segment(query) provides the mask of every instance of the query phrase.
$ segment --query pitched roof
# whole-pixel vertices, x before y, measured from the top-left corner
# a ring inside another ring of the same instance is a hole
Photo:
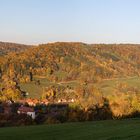
[[[18,110],[18,111],[26,113],[27,112],[34,112],[34,109],[30,107],[20,107]]]

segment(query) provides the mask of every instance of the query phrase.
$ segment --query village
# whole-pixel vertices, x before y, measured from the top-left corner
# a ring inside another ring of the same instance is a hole
[[[67,109],[69,105],[69,103],[73,103],[74,101],[74,99],[67,100],[65,99],[60,99],[56,102],[51,102],[46,99],[38,100],[40,99],[33,99],[29,98],[27,99],[23,99],[16,101],[9,100],[4,102],[0,102],[0,114],[8,115],[15,114],[25,114],[29,116],[34,120],[35,119],[37,115],[42,114],[51,115],[60,111],[62,111],[67,110]]]

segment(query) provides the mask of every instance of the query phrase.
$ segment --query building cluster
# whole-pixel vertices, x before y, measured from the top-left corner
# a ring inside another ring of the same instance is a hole
[[[56,102],[50,102],[46,99],[42,100],[36,99],[24,99],[22,100],[17,101],[19,102],[10,101],[10,100],[5,102],[1,102],[0,105],[0,114],[5,114],[9,115],[14,114],[25,114],[29,116],[33,119],[35,119],[37,115],[42,113],[48,115],[56,114],[57,112],[62,111],[68,108],[69,103],[72,102],[70,103],[74,102],[74,99],[68,100],[68,101],[64,99],[60,99]]]

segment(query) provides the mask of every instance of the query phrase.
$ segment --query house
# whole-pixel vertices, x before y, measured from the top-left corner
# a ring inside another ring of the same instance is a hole
[[[39,103],[39,100],[37,99],[27,99],[26,102],[29,106],[37,106],[35,105]]]
[[[72,103],[76,100],[72,99],[67,99],[69,100],[64,99],[60,99],[56,102],[61,103]]]
[[[17,113],[20,114],[26,114],[32,117],[32,119],[35,119],[35,112],[33,108],[29,107],[21,106],[20,108],[19,106]]]
[[[66,103],[68,101],[65,99],[60,99],[59,98],[58,103]]]
[[[74,103],[76,101],[73,99],[69,99],[68,102],[70,103]]]
[[[27,98],[26,103],[28,103],[29,106],[35,106],[34,101],[33,103],[33,99],[28,99]]]
[[[43,101],[42,99],[40,103],[46,105],[48,105],[49,101],[47,99],[43,99]]]
[[[22,91],[21,92],[21,93],[23,97],[26,97],[30,94],[28,92]]]

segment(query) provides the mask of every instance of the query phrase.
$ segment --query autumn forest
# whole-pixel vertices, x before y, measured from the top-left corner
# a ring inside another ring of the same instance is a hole
[[[140,114],[140,90],[139,86],[140,82],[140,45],[132,44],[88,44],[77,42],[60,42],[36,45],[37,46],[0,42],[0,99],[1,103],[0,108],[1,113],[5,109],[4,103],[6,104],[10,102],[10,107],[14,110],[12,115],[17,113],[18,109],[22,106],[34,109],[37,115],[32,121],[30,117],[22,122],[17,122],[13,125],[28,124],[32,124],[34,120],[37,123],[54,123],[72,121],[85,121],[107,119],[116,119],[139,116]],[[5,126],[5,113],[0,114],[1,121],[0,125]],[[10,115],[6,114],[8,121]],[[46,118],[46,113],[49,114]],[[9,124],[12,125],[10,120]]]

